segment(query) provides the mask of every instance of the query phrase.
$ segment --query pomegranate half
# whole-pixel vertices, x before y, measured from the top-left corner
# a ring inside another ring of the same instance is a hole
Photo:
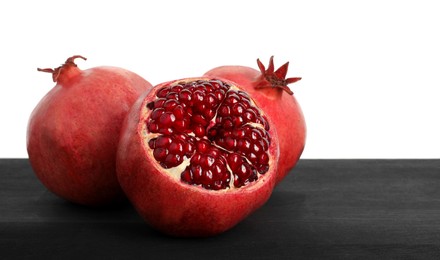
[[[120,200],[125,197],[116,177],[115,164],[117,147],[122,123],[129,109],[138,97],[153,85],[133,72],[121,68],[104,66],[80,70],[73,61],[78,58],[86,59],[81,56],[69,57],[63,65],[55,69],[39,69],[39,71],[52,73],[53,81],[57,83],[42,99],[34,109],[29,119],[27,133],[27,149],[31,165],[37,177],[49,190],[61,197],[72,202],[84,205],[93,206],[109,204]]]
[[[224,81],[213,78],[189,78],[163,83],[158,85],[138,99],[128,115],[123,126],[117,157],[117,173],[119,181],[128,198],[146,222],[156,229],[173,236],[211,236],[228,230],[264,204],[270,196],[275,183],[279,148],[276,134],[269,120],[254,101],[234,83]]]

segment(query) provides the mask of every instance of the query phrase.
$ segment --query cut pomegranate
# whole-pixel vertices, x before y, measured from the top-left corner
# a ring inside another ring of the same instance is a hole
[[[232,83],[212,78],[191,78],[160,84],[139,100],[130,113],[125,124],[118,151],[117,170],[121,185],[129,198],[143,217],[155,227],[169,234],[187,236],[213,235],[227,230],[262,205],[269,197],[275,182],[278,153],[278,145],[276,134],[270,127],[270,122],[248,94]]]

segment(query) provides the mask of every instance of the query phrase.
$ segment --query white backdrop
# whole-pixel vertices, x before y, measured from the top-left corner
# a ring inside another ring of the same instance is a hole
[[[17,0],[0,2],[0,158],[15,157],[26,157],[26,128],[29,115],[37,103],[54,85],[49,74],[37,72],[36,67],[57,67],[69,56],[79,54],[88,57],[87,61],[76,60],[81,69],[102,65],[119,66],[136,72],[154,84],[173,79],[199,75],[216,66],[234,64],[256,67],[255,59],[260,58],[265,62],[274,54],[276,66],[290,60],[289,76],[302,76],[303,80],[291,86],[303,109],[308,124],[308,136],[303,158],[440,158],[440,95],[440,43],[439,34],[440,15],[437,1],[418,0],[410,1],[386,1],[380,0],[358,1],[287,1],[283,0],[257,1],[224,0],[218,1],[130,1],[50,1],[46,0],[32,1]]]

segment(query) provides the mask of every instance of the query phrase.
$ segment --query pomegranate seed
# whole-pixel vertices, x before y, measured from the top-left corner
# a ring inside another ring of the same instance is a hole
[[[232,113],[233,115],[237,115],[237,116],[242,114],[244,110],[243,106],[239,103],[235,104],[232,107]]]
[[[168,127],[172,125],[176,120],[176,116],[175,118],[174,114],[167,112],[162,114],[159,119],[159,124],[164,127]]]
[[[161,162],[165,159],[168,154],[168,150],[166,148],[162,148],[160,147],[155,149],[154,148],[153,154],[154,158],[158,161]]]
[[[183,90],[179,92],[179,100],[183,102],[188,102],[192,100],[191,94],[192,95],[191,91],[187,89],[183,89]]]
[[[165,111],[166,110],[162,108],[158,108],[154,110],[151,115],[151,119],[156,120],[158,120],[160,117]]]
[[[192,179],[193,179],[191,171],[190,171],[187,166],[186,168],[181,174],[181,179],[182,181],[187,183],[191,183]]]
[[[198,124],[200,125],[196,125],[194,129],[194,132],[195,136],[200,137],[200,138],[205,136],[205,129],[202,125]]]
[[[164,102],[163,107],[166,111],[172,111],[178,104],[176,100],[172,99],[168,99],[168,100]]]
[[[199,153],[205,153],[209,148],[210,144],[205,140],[200,140],[202,141],[197,142],[197,144],[196,148]]]
[[[157,99],[154,103],[154,107],[157,108],[161,108],[166,100],[165,98],[161,98]]]
[[[192,118],[193,122],[194,122],[202,126],[207,126],[209,124],[207,120],[205,119],[203,115],[194,115]]]
[[[254,111],[249,109],[244,112],[243,116],[246,120],[248,122],[254,122],[256,118],[256,115]]]
[[[184,150],[183,148],[183,144],[177,141],[174,141],[174,142],[170,144],[169,148],[169,152],[173,154],[182,154]]]
[[[165,96],[169,93],[170,89],[169,87],[165,87],[158,91],[156,95],[158,96],[156,97],[162,98],[167,97]]]
[[[157,138],[156,139],[155,141],[156,147],[167,147],[170,143],[171,145],[172,139],[170,137],[166,136],[161,136]]]
[[[169,168],[177,166],[182,163],[183,159],[179,154],[168,154],[163,162],[163,164],[167,166]]]
[[[149,131],[154,133],[159,131],[159,125],[157,124],[153,121],[149,121],[147,124],[147,127]]]
[[[179,93],[183,88],[183,85],[178,84],[178,85],[173,86],[169,89],[173,92]]]
[[[156,145],[155,144],[156,138],[152,138],[154,139],[150,139],[148,143],[149,147],[152,149],[156,148]]]
[[[218,115],[223,117],[224,116],[229,116],[230,114],[230,107],[228,106],[223,106],[219,109],[218,114]]]
[[[166,99],[169,100],[174,100],[178,99],[178,93],[174,92],[170,92],[166,95]]]
[[[204,100],[204,96],[205,96],[203,92],[199,90],[196,90],[192,95],[192,99],[196,102],[203,102]]]

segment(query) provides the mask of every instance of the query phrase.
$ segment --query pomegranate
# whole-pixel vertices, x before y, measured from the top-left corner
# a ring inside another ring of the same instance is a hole
[[[271,119],[278,135],[280,146],[280,154],[279,159],[277,183],[281,181],[297,163],[302,153],[305,146],[306,134],[306,126],[303,114],[299,104],[293,95],[293,93],[287,85],[302,79],[298,77],[290,78],[286,78],[289,62],[286,63],[276,70],[274,68],[273,56],[272,55],[267,70],[259,59],[257,60],[259,71],[249,67],[243,66],[221,66],[208,71],[204,75],[210,77],[217,77],[235,82],[241,86],[254,99]]]
[[[143,92],[152,87],[150,83],[136,74],[125,69],[113,67],[97,67],[81,71],[73,61],[78,58],[85,59],[81,56],[72,56],[61,66],[54,69],[37,69],[41,71],[51,73],[56,84],[44,97],[34,109],[29,119],[27,133],[27,149],[31,165],[37,177],[50,191],[67,200],[79,204],[91,206],[104,205],[120,201],[125,197],[116,177],[115,164],[117,146],[122,123],[130,107]]]
[[[228,230],[264,204],[270,196],[275,183],[279,148],[276,133],[271,126],[271,122],[253,100],[234,83],[212,78],[189,78],[159,84],[151,91],[141,96],[132,108],[124,123],[117,155],[117,172],[119,181],[127,196],[142,217],[153,227],[167,234],[175,236],[211,236]]]

